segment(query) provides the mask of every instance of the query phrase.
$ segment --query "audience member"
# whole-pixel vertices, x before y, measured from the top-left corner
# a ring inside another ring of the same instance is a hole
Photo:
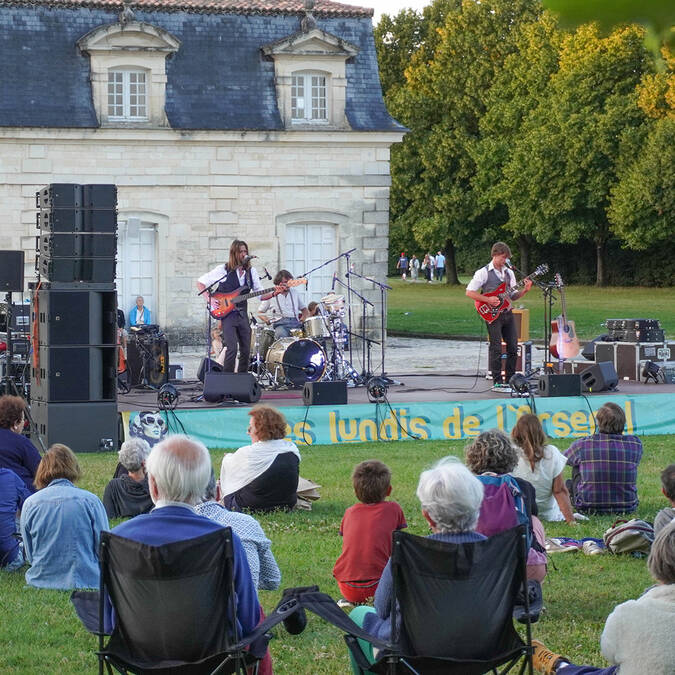
[[[483,474],[502,476],[510,475],[516,481],[523,497],[531,535],[531,547],[528,553],[527,570],[528,578],[542,581],[546,575],[546,556],[544,547],[545,537],[544,529],[538,517],[538,511],[534,488],[528,481],[516,476],[512,473],[518,462],[518,453],[508,436],[497,428],[480,433],[465,449],[466,466],[479,477]]]
[[[26,499],[22,510],[20,523],[26,558],[31,565],[25,575],[27,584],[38,587],[56,589],[97,588],[99,584],[99,570],[98,553],[101,531],[108,529],[109,525],[104,506],[97,496],[73,485],[81,476],[81,471],[75,454],[65,445],[55,443],[46,452],[37,470],[35,481],[38,491]]]
[[[619,675],[672,675],[675,669],[675,561],[675,522],[671,522],[659,532],[654,541],[647,563],[649,571],[657,583],[635,600],[629,600],[615,607],[607,618],[600,642],[602,654],[613,665],[608,668],[574,665],[566,658],[549,650],[540,641],[532,640],[535,647],[533,661],[535,668],[546,675]]]
[[[420,267],[420,263],[419,260],[415,254],[413,254],[410,260],[409,267],[410,265],[410,271],[411,281],[415,282],[417,281]]]
[[[396,267],[399,271],[403,280],[406,279],[409,262],[405,252],[401,252],[401,255],[397,262]]]
[[[654,522],[655,535],[664,527],[670,523],[675,517],[675,464],[670,464],[661,474],[662,492],[666,498],[670,501],[671,506],[663,509],[657,513]]]
[[[22,479],[27,488],[31,493],[35,492],[34,480],[36,471],[40,461],[40,454],[31,441],[21,434],[24,428],[26,404],[25,400],[19,396],[0,396],[0,467],[12,470]]]
[[[432,277],[432,265],[428,252],[424,257],[421,267],[425,278],[428,283],[431,283]]]
[[[539,517],[547,521],[559,521],[564,520],[571,525],[576,524],[568,490],[565,484],[563,475],[567,460],[557,447],[547,443],[547,439],[540,421],[536,415],[528,413],[521,416],[512,430],[511,435],[513,441],[518,447],[518,463],[512,472],[513,476],[527,480],[535,489]]]
[[[271,549],[271,542],[265,535],[258,521],[249,515],[230,511],[219,503],[220,495],[220,490],[212,470],[210,479],[204,494],[203,501],[195,506],[196,512],[226,527],[231,527],[233,532],[239,536],[247,558],[254,586],[259,590],[274,590],[278,588],[281,582],[281,574]]]
[[[258,405],[249,412],[250,420],[247,432],[251,440],[251,445],[242,447],[233,453],[226,453],[223,458],[221,467],[220,482],[224,505],[230,510],[239,511],[246,509],[257,511],[269,511],[277,509],[291,509],[296,505],[299,473],[300,454],[295,444],[284,439],[286,432],[286,420],[277,409],[268,406]]]
[[[12,470],[0,468],[0,569],[7,571],[13,571],[21,568],[24,564],[23,544],[17,536],[17,515],[20,511],[26,498],[31,494],[26,487],[23,481]]]
[[[567,482],[574,508],[580,512],[601,513],[631,513],[638,507],[637,483],[637,469],[642,456],[642,444],[637,436],[622,434],[625,424],[625,412],[617,404],[608,402],[598,409],[596,416],[598,433],[575,441],[564,454],[572,468],[572,480]]]
[[[220,529],[221,525],[195,512],[195,505],[201,501],[212,469],[208,451],[202,443],[181,435],[172,435],[154,446],[146,461],[150,493],[155,506],[151,512],[139,515],[115,527],[112,532],[121,537],[154,546],[192,539]],[[240,538],[233,532],[234,558],[234,582],[237,601],[237,619],[241,627],[240,634],[244,637],[253,630],[259,621],[261,611],[245,554]],[[199,599],[195,598],[197,611]]]
[[[149,309],[144,306],[144,301],[143,297],[139,295],[136,299],[136,304],[129,312],[129,325],[132,326],[147,325],[151,324],[151,313]]]
[[[103,503],[109,518],[129,517],[148,512],[154,506],[149,493],[148,481],[145,466],[145,462],[150,452],[150,447],[146,440],[136,437],[132,437],[123,443],[118,454],[119,462],[128,473],[112,479],[105,487],[103,498]]]
[[[359,503],[348,508],[343,517],[340,528],[340,534],[343,538],[342,552],[334,566],[333,575],[346,602],[338,603],[342,606],[364,602],[375,594],[383,570],[391,554],[393,531],[407,527],[403,511],[397,502],[384,500],[392,493],[391,472],[385,464],[377,460],[367,460],[357,465],[352,475],[353,488]]]
[[[442,282],[445,272],[445,267],[446,261],[445,257],[440,250],[437,253],[435,260],[436,275],[438,280]]]
[[[421,503],[422,514],[428,523],[432,533],[429,538],[445,542],[464,543],[485,540],[484,536],[474,531],[478,518],[483,495],[483,485],[455,457],[446,457],[421,474],[417,490],[417,496]],[[356,623],[373,636],[385,641],[391,640],[391,609],[393,589],[393,581],[390,561],[388,561],[382,574],[375,596],[374,607],[360,606],[353,609],[350,616]],[[374,660],[372,645],[358,640],[367,658],[372,664]],[[353,673],[362,673],[358,667],[351,656]]]
[[[435,279],[436,271],[436,258],[432,252],[428,252],[430,266],[431,276],[431,280]]]

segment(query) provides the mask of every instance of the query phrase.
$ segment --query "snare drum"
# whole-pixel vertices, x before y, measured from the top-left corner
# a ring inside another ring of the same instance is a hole
[[[251,332],[250,357],[254,358],[258,353],[262,361],[264,361],[268,351],[275,339],[275,332],[273,328],[258,324],[253,329]]]
[[[326,321],[323,316],[313,316],[306,319],[303,323],[303,328],[304,336],[310,338],[325,338],[330,337],[330,332]]]
[[[268,351],[266,362],[266,366],[271,375],[281,380],[285,379],[293,385],[299,387],[306,382],[320,381],[323,376],[326,368],[326,354],[319,344],[312,340],[287,337],[275,341]]]

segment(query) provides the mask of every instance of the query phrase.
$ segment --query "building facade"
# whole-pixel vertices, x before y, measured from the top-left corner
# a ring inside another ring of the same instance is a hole
[[[25,249],[27,282],[35,277],[35,191],[48,183],[115,183],[118,187],[118,251],[117,278],[119,305],[127,312],[140,293],[173,345],[201,343],[206,333],[205,303],[196,296],[196,277],[226,259],[233,238],[246,240],[260,273],[286,268],[297,276],[318,267],[309,277],[306,300],[321,298],[332,285],[334,271],[338,274],[337,292],[344,292],[346,258],[327,262],[350,249],[354,272],[383,281],[387,270],[390,145],[400,141],[405,131],[386,111],[380,90],[370,10],[327,1],[255,0],[213,3],[181,0],[161,0],[123,4],[104,0],[0,2],[0,245],[0,249]],[[379,327],[380,293],[376,286],[354,276],[354,288],[373,303],[369,327]]]

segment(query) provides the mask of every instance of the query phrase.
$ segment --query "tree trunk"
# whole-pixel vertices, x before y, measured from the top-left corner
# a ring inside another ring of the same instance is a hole
[[[606,285],[605,255],[605,241],[601,238],[597,238],[595,244],[596,242],[596,286],[602,287]]]
[[[520,257],[519,266],[524,275],[529,274],[530,268],[530,263],[529,259],[530,255],[530,244],[527,238],[523,236],[518,238],[519,254]]]
[[[446,261],[445,265],[446,269],[446,283],[456,285],[460,284],[457,272],[455,250],[454,244],[449,237],[445,242],[445,253]]]

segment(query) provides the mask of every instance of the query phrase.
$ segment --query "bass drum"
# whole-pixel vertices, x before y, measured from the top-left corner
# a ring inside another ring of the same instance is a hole
[[[301,387],[306,382],[320,381],[326,370],[326,354],[319,344],[312,340],[288,337],[276,340],[267,353],[266,366],[271,375],[280,380],[284,380],[297,387]]]

